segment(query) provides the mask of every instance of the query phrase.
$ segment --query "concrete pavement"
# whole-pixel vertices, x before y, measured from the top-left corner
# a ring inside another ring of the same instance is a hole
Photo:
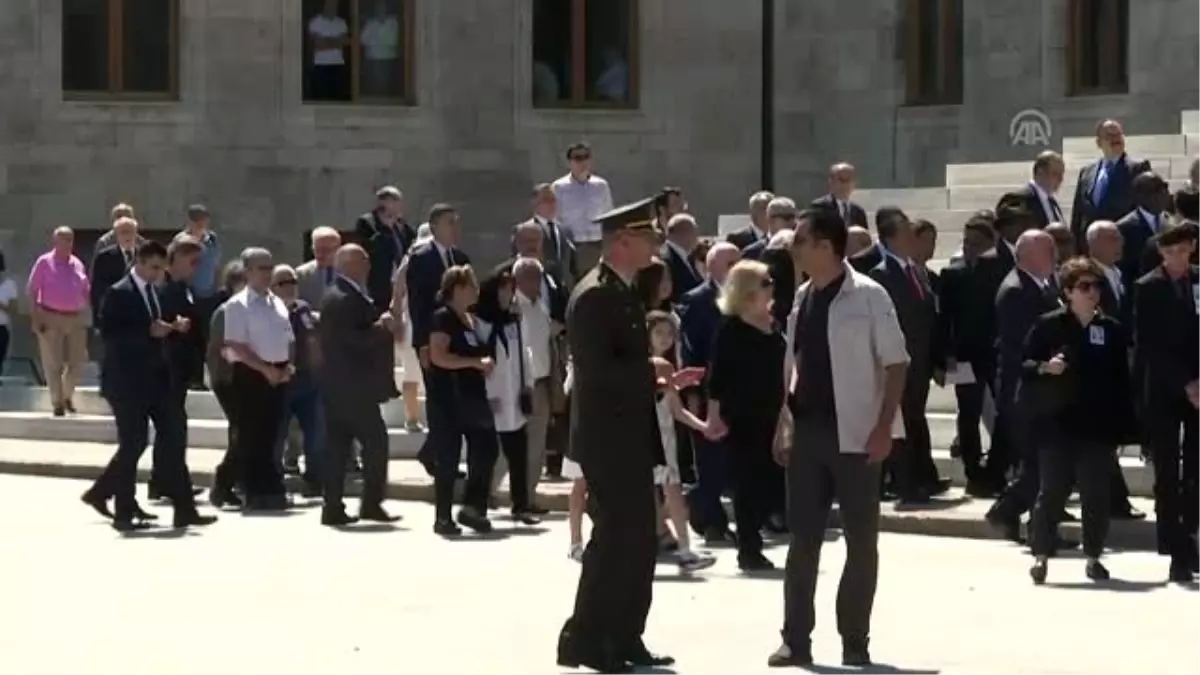
[[[553,664],[555,635],[571,604],[579,568],[565,558],[567,535],[560,520],[517,535],[499,520],[497,540],[444,541],[430,534],[431,508],[418,502],[388,505],[404,518],[394,530],[335,531],[318,526],[316,512],[301,510],[289,517],[245,517],[226,513],[214,526],[184,536],[121,538],[75,499],[85,486],[77,481],[0,476],[0,501],[6,552],[0,590],[7,619],[0,635],[0,673],[55,673],[542,673],[563,672]],[[884,534],[872,640],[872,655],[901,673],[1200,673],[1195,637],[1199,626],[1195,588],[1163,585],[1167,561],[1149,553],[1118,553],[1107,560],[1116,580],[1101,587],[1086,580],[1078,557],[1052,561],[1048,586],[1035,589],[1024,572],[1029,558],[1001,543]],[[673,567],[661,564],[646,638],[651,647],[677,656],[679,673],[765,673],[765,657],[777,644],[781,615],[782,581],[739,577],[732,551],[724,550],[713,569],[686,582]],[[825,546],[816,606],[819,614],[814,650],[823,672],[841,672],[833,609],[844,545],[833,536]],[[782,546],[767,552],[779,564],[785,559]]]

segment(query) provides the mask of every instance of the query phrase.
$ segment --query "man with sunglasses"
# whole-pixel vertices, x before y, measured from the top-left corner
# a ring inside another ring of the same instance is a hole
[[[592,172],[592,148],[585,142],[576,142],[568,147],[566,153],[570,172],[553,182],[552,186],[558,205],[558,223],[566,229],[575,246],[579,273],[585,273],[595,266],[600,257],[602,241],[602,232],[595,218],[613,209],[613,200],[608,181]]]
[[[320,469],[323,455],[324,430],[320,394],[312,371],[319,354],[316,338],[317,316],[308,302],[299,298],[297,271],[287,264],[280,264],[273,269],[271,291],[282,300],[288,309],[290,322],[295,340],[295,375],[287,385],[282,415],[275,445],[276,457],[287,470],[295,471],[299,454],[294,443],[289,442],[289,427],[293,417],[299,425],[305,462],[303,477],[303,497],[317,497],[321,495]]]

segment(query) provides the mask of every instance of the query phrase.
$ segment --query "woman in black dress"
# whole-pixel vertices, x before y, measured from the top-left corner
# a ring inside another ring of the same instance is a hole
[[[451,518],[453,496],[463,439],[466,439],[468,468],[463,504],[456,519],[459,523],[479,533],[491,532],[491,524],[487,517],[488,500],[492,474],[499,450],[492,411],[488,400],[485,379],[494,367],[489,348],[477,335],[475,318],[468,309],[478,301],[479,287],[470,266],[453,266],[444,273],[438,297],[442,305],[432,316],[430,342],[430,373],[427,383],[427,395],[435,405],[429,406],[429,441],[436,452],[435,498],[436,506],[435,533],[445,536],[459,535],[462,531]]]
[[[765,525],[775,498],[771,486],[779,474],[772,452],[779,414],[784,400],[784,367],[785,341],[772,317],[774,283],[765,264],[755,261],[741,261],[731,269],[719,299],[719,306],[724,318],[717,332],[708,373],[708,420],[710,425],[723,423],[728,432],[724,441],[732,468],[739,567],[746,572],[770,570],[775,566],[762,552],[763,543],[760,530]]]

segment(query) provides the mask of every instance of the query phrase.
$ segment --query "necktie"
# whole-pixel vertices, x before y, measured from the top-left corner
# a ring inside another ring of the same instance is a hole
[[[550,248],[556,258],[559,256],[559,243],[557,227],[553,221],[547,221],[546,226]]]
[[[453,266],[453,257],[451,251],[447,248],[444,253],[444,263],[446,270]]]
[[[133,252],[128,249],[123,249],[123,255],[127,268],[131,266],[133,262]]]
[[[332,285],[334,278],[333,267],[326,267],[324,270],[325,285]]]
[[[915,295],[919,299],[924,299],[924,289],[921,283],[914,265],[910,264],[906,267],[909,279],[913,287]]]
[[[1092,192],[1092,202],[1097,205],[1101,204],[1106,194],[1107,184],[1109,177],[1109,164],[1107,160],[1100,162],[1094,182]]]
[[[848,202],[842,201],[844,202],[840,202],[840,209],[842,218],[844,222],[849,223],[849,207]]]
[[[1052,196],[1048,196],[1048,202],[1050,206],[1051,214],[1055,222],[1062,222],[1063,218],[1061,209],[1056,199]]]
[[[144,293],[146,298],[152,321],[161,319],[161,312],[152,287],[149,283],[144,286]]]

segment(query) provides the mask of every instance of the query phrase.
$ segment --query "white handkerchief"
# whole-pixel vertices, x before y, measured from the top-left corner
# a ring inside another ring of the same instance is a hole
[[[969,362],[957,362],[954,370],[947,372],[945,381],[947,385],[966,385],[975,383],[976,379],[973,368]]]

